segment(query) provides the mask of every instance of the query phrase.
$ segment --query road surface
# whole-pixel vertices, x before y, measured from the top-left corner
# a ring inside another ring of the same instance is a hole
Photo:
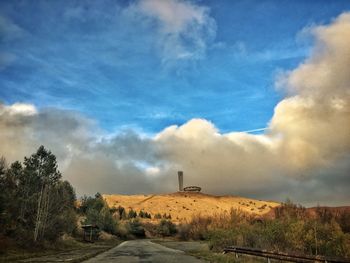
[[[133,240],[129,241],[126,241],[115,247],[99,255],[84,262],[89,263],[105,262],[107,263],[111,262],[126,263],[142,262],[167,263],[202,263],[207,262],[199,259],[192,256],[187,255],[182,251],[174,249],[168,248],[159,244],[154,243],[148,240]]]

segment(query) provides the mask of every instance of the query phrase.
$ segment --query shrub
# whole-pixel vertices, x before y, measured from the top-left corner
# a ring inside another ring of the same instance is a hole
[[[116,233],[119,237],[124,238],[124,239],[129,238],[130,233],[129,232],[129,228],[127,224],[123,223],[119,223],[116,227]]]
[[[177,232],[179,236],[180,239],[183,240],[187,240],[191,239],[190,230],[191,229],[189,224],[179,224],[177,228]]]
[[[114,217],[113,213],[101,195],[97,194],[96,193],[95,198],[89,197],[84,199],[86,200],[81,203],[85,206],[80,210],[85,212],[86,217],[82,224],[91,224],[98,225],[99,229],[111,234],[117,234],[117,225],[118,223],[117,218]]]
[[[177,233],[176,228],[176,227],[170,220],[162,219],[159,224],[157,228],[157,233],[162,236],[171,236]]]
[[[242,234],[241,234],[235,229],[223,230],[225,229],[214,229],[216,230],[212,230],[208,231],[207,236],[208,241],[209,239],[209,247],[215,251],[222,251],[223,248],[227,246],[237,245],[238,246],[242,246]]]
[[[345,211],[340,215],[339,222],[339,223],[344,233],[350,233],[350,211]]]
[[[128,227],[129,233],[135,236],[136,237],[145,237],[145,230],[144,228],[138,219],[133,219],[128,222]]]
[[[142,210],[139,212],[139,217],[142,218],[147,218],[151,219],[151,214],[146,212]]]
[[[158,214],[155,214],[154,218],[157,219],[161,219],[162,217],[160,213],[156,213]]]

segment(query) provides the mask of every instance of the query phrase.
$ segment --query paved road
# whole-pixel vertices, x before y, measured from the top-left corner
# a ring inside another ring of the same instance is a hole
[[[111,262],[126,263],[142,262],[167,263],[204,263],[205,261],[200,260],[194,257],[187,255],[182,251],[169,248],[152,242],[148,240],[133,240],[131,241],[126,241],[115,247],[99,255],[84,262],[89,263],[105,262],[107,263]]]

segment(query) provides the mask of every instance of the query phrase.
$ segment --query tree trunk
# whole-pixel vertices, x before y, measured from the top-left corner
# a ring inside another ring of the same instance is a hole
[[[42,238],[44,237],[45,231],[47,227],[47,223],[49,211],[50,193],[50,186],[46,186],[45,188],[43,202],[43,209],[42,224],[40,234],[39,236]]]
[[[34,236],[34,242],[37,242],[38,238],[39,230],[41,224],[42,210],[42,201],[44,189],[44,184],[42,184],[42,185],[39,198],[38,201],[37,214],[35,223]]]
[[[20,220],[24,221],[24,218],[27,207],[27,201],[29,194],[28,195],[28,190],[25,188],[23,195],[23,199],[21,203],[20,214],[19,216]]]

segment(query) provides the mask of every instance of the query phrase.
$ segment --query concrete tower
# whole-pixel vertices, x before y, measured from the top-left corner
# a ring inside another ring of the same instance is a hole
[[[183,172],[182,171],[178,171],[178,175],[179,187],[179,191],[183,191]]]

